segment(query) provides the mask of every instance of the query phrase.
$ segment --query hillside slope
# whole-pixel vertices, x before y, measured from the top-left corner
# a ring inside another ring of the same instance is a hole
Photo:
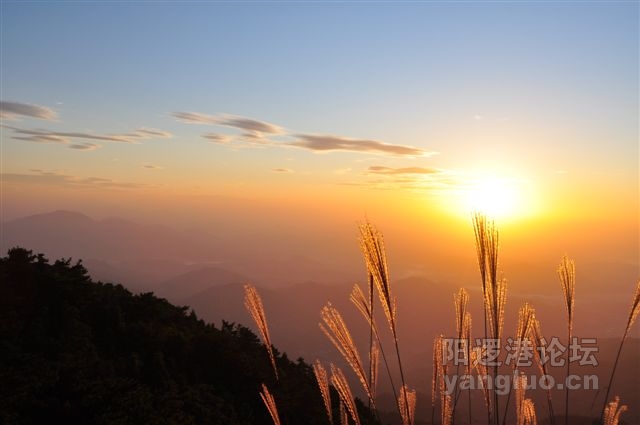
[[[204,323],[184,307],[177,307],[150,294],[133,295],[121,286],[92,282],[82,265],[60,260],[51,264],[43,256],[15,247],[0,263],[0,423],[8,424],[66,423],[71,424],[270,424],[271,420],[259,396],[260,383],[266,383],[275,395],[283,423],[325,424],[327,420],[310,366],[300,360],[292,362],[284,354],[276,356],[281,380],[276,382],[265,350],[255,335],[247,328],[227,323],[218,328]]]

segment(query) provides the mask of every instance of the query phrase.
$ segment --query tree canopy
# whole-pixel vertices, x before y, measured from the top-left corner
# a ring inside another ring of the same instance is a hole
[[[65,423],[71,424],[271,424],[271,419],[259,396],[260,385],[265,382],[275,397],[283,424],[327,424],[327,419],[311,367],[302,360],[292,361],[276,351],[276,358],[280,379],[276,381],[265,349],[252,331],[243,326],[225,322],[219,328],[201,321],[188,307],[178,307],[149,293],[133,294],[120,285],[92,281],[81,263],[69,259],[50,262],[44,257],[22,248],[12,248],[0,262],[0,423],[15,424]]]

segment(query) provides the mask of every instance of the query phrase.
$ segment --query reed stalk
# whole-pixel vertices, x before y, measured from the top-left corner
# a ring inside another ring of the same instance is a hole
[[[601,415],[601,423],[603,420],[604,413],[606,409],[607,402],[613,382],[616,370],[620,357],[624,343],[640,311],[640,280],[638,280],[633,297],[630,311],[625,329],[619,345],[615,361],[612,370],[605,396],[604,406]]]
[[[564,256],[558,269],[558,273],[564,298],[567,315],[568,347],[572,345],[572,337],[575,297],[575,265],[573,261]],[[569,389],[568,386],[565,390],[565,425],[569,425]],[[566,376],[570,376],[570,359],[569,352],[568,350],[567,359],[567,367]]]

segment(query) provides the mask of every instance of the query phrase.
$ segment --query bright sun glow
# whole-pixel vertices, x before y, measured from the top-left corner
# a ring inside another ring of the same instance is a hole
[[[515,182],[511,182],[505,179],[494,177],[485,177],[472,182],[466,194],[466,201],[468,209],[481,212],[491,217],[498,218],[507,218],[517,214],[519,192]]]
[[[470,177],[460,192],[458,201],[466,213],[473,211],[481,212],[492,218],[502,220],[510,220],[521,218],[530,213],[531,193],[525,194],[526,188],[525,182],[515,178],[511,178],[490,174],[484,174]]]

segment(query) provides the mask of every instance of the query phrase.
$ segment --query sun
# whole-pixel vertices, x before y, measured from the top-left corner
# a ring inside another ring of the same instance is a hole
[[[471,210],[480,212],[492,217],[499,218],[504,218],[514,215],[517,211],[517,203],[518,191],[514,184],[503,178],[498,178],[493,177],[485,177],[472,182],[467,190],[467,207]]]
[[[535,179],[512,169],[469,169],[467,170],[458,170],[449,174],[447,184],[437,193],[440,199],[439,205],[444,213],[450,216],[466,220],[473,213],[480,213],[502,224],[517,224],[542,216],[546,213],[544,199],[540,192],[541,186]]]
[[[473,177],[465,186],[466,186],[462,193],[462,202],[467,211],[474,211],[482,213],[494,219],[513,219],[523,214],[522,184],[515,179],[492,175]]]

